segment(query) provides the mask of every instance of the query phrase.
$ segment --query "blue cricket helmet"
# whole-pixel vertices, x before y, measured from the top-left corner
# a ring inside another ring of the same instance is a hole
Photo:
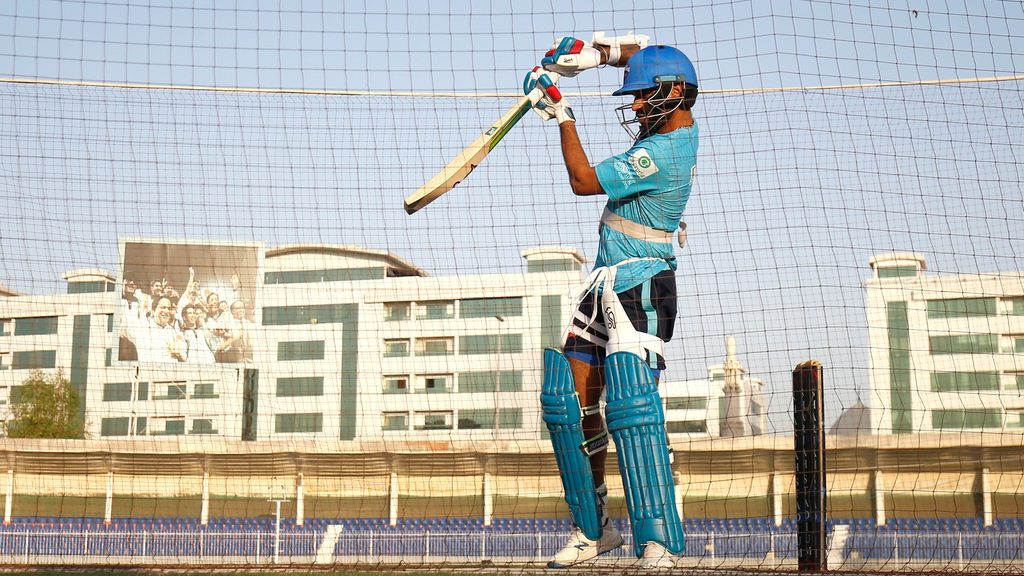
[[[658,45],[645,48],[639,51],[630,58],[625,68],[623,85],[612,94],[617,96],[657,87],[662,82],[681,82],[698,87],[698,82],[695,69],[689,58],[681,51],[671,46]]]

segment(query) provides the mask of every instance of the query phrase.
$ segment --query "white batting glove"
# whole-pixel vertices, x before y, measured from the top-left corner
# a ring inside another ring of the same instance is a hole
[[[595,47],[605,47],[608,54],[606,65],[615,66],[619,64],[623,46],[637,46],[639,50],[647,47],[649,40],[649,36],[645,35],[635,35],[632,31],[626,35],[620,36],[606,37],[603,31],[594,33],[591,44]]]
[[[556,119],[559,124],[568,121],[576,121],[573,113],[566,100],[561,94],[556,85],[558,78],[558,74],[548,73],[540,67],[536,67],[524,77],[523,94],[530,95],[536,90],[541,90],[544,95],[534,106],[534,111],[544,120]]]
[[[601,65],[601,54],[599,50],[581,40],[571,36],[566,36],[554,43],[550,49],[541,60],[541,66],[548,71],[555,72],[563,76],[574,77],[582,71]]]

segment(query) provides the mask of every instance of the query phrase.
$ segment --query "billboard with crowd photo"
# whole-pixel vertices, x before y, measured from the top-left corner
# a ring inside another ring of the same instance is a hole
[[[253,362],[253,346],[259,308],[257,304],[262,278],[263,246],[257,243],[204,243],[120,239],[121,258],[120,297],[115,319],[119,335],[117,361],[139,363],[235,364]]]

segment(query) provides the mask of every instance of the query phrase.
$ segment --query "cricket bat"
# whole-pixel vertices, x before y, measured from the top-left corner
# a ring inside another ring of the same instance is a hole
[[[551,96],[556,102],[562,98],[556,86],[541,87],[539,84],[530,94],[524,96],[477,139],[465,148],[439,172],[416,191],[404,199],[404,209],[409,214],[415,213],[462,182],[484,159],[498,144],[513,126],[534,106],[545,96]],[[554,83],[559,77],[556,73],[546,72]]]

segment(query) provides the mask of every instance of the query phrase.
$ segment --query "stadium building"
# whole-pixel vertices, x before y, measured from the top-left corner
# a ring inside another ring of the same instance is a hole
[[[545,437],[537,400],[542,379],[541,348],[557,344],[584,272],[585,258],[576,248],[542,247],[523,251],[527,273],[435,277],[388,252],[349,246],[291,245],[260,253],[261,289],[253,292],[251,356],[241,361],[212,363],[125,361],[125,320],[129,306],[122,285],[137,280],[142,288],[148,279],[136,276],[142,268],[126,268],[122,279],[100,269],[67,272],[67,295],[19,295],[9,291],[0,298],[0,418],[8,418],[11,395],[33,369],[63,373],[82,396],[87,435],[93,438],[130,438],[195,442],[212,436],[230,440],[310,439],[419,441],[486,440],[537,440]],[[762,383],[738,368],[733,379],[750,399],[725,403],[726,366],[739,366],[734,357],[725,364],[709,367],[707,378],[664,385],[669,434],[676,437],[718,436],[726,420],[724,406],[743,406],[744,411],[759,409]],[[764,410],[740,425],[742,435],[762,433]],[[150,263],[163,246],[145,244],[141,259]],[[188,245],[193,261],[205,246]],[[213,272],[206,272],[203,281],[211,285]]]
[[[1024,275],[1016,273],[925,275],[926,261],[917,253],[893,253],[874,256],[869,262],[875,274],[865,283],[870,359],[871,429],[880,433],[900,434],[949,431],[958,434],[964,431],[1020,431],[1024,426]]]

